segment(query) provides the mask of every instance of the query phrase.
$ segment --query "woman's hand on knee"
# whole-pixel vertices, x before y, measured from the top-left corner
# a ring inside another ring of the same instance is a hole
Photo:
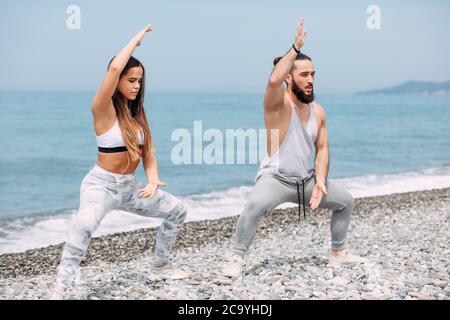
[[[163,187],[167,185],[166,183],[158,180],[158,181],[151,182],[145,187],[139,190],[139,192],[138,192],[140,197],[148,197],[152,198],[155,194],[157,190],[160,186]]]

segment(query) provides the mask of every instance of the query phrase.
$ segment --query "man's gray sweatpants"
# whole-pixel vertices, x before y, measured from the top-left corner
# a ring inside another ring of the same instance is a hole
[[[262,174],[259,178],[251,193],[250,197],[243,210],[238,220],[234,239],[233,252],[244,257],[250,246],[256,233],[258,223],[262,216],[282,203],[289,202],[298,203],[298,196],[296,183],[272,174]],[[332,250],[341,250],[345,248],[345,241],[354,202],[352,195],[343,187],[331,180],[327,180],[326,185],[328,195],[324,195],[318,207],[332,209],[331,225],[331,244]],[[305,201],[308,206],[311,197],[315,183],[315,177],[314,177],[305,182]],[[299,196],[302,197],[302,191]]]

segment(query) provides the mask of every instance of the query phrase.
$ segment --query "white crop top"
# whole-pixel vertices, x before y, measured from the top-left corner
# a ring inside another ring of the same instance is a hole
[[[118,120],[116,117],[113,127],[108,131],[101,135],[100,136],[96,135],[97,146],[101,148],[112,148],[123,147],[125,146]],[[137,135],[139,145],[144,145],[144,134],[142,128]]]

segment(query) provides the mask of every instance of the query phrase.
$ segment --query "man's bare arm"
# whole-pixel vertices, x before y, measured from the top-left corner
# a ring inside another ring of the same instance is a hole
[[[276,65],[275,65],[268,82],[264,97],[264,107],[266,112],[272,112],[277,111],[284,104],[284,91],[283,84],[292,68],[298,53],[292,48],[291,48]],[[303,29],[303,20],[298,23],[294,45],[298,51],[302,46],[303,48],[304,41],[307,31]]]
[[[315,167],[316,181],[317,184],[321,183],[325,184],[327,177],[329,169],[329,155],[328,134],[326,126],[326,117],[324,109],[319,105],[315,105],[319,107],[319,113],[322,120],[321,126],[319,130],[315,145],[316,147]]]

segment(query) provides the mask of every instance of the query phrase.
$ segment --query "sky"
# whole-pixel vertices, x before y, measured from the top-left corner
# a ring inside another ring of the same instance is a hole
[[[322,1],[261,0],[257,1],[204,1],[174,0],[170,1],[134,0],[121,1],[53,0],[20,0],[16,1],[0,1],[0,36],[2,48],[0,52],[0,90],[29,91],[96,91],[111,57],[118,53],[141,28],[152,23],[153,32],[146,35],[141,46],[133,54],[142,61],[148,73],[147,90],[166,92],[263,92],[272,68],[272,59],[285,53],[293,43],[297,21],[303,17],[309,33],[302,51],[312,57],[316,70],[315,93],[349,93],[392,86],[410,80],[443,82],[450,79],[450,44],[448,34],[450,27],[450,1],[378,1],[374,0]],[[380,7],[380,29],[369,29],[366,24],[371,15],[366,11],[371,4]],[[71,4],[80,8],[80,29],[67,29],[67,21],[72,15],[66,11]]]

